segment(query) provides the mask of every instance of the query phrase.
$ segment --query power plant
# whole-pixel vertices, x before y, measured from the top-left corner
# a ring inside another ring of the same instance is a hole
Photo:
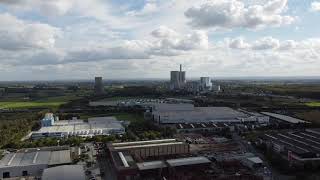
[[[171,71],[170,88],[170,89],[174,90],[178,90],[183,89],[186,85],[186,72],[184,71],[182,71],[182,66],[180,63],[180,71]]]

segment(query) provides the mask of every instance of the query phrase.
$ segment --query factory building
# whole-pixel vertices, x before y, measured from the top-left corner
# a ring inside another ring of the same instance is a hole
[[[265,144],[267,147],[269,149],[276,153],[280,154],[283,158],[289,161],[292,165],[294,164],[299,166],[303,166],[308,163],[318,167],[320,167],[320,129],[307,129],[304,131],[282,132],[266,133],[261,137],[261,143]]]
[[[72,163],[69,147],[51,147],[53,148],[33,149],[27,149],[21,150],[15,153],[11,153],[7,154],[1,159],[0,164],[0,174],[1,178],[0,179],[4,178],[19,177],[25,176],[40,177],[42,173],[45,169],[49,167],[53,167],[61,165],[67,165]]]
[[[45,116],[41,121],[41,126],[44,127],[48,127],[53,125],[55,120],[54,117],[53,113],[46,113]]]
[[[53,115],[54,114],[50,114],[50,121],[46,118],[41,120],[45,122],[49,122],[51,123],[44,123],[42,122],[43,126],[37,131],[31,133],[31,138],[34,139],[49,137],[61,138],[71,136],[91,136],[100,135],[121,134],[125,134],[125,129],[120,121],[119,121],[114,117],[101,117],[89,118],[87,122],[80,120],[65,120],[55,121]]]
[[[211,161],[204,157],[188,157],[189,153],[189,144],[172,139],[163,139],[161,140],[139,141],[133,142],[115,143],[111,143],[107,145],[107,151],[110,157],[113,166],[116,172],[118,180],[127,179],[141,179],[150,177],[155,178],[161,179],[164,177],[171,177],[175,175],[178,171],[189,169],[204,168],[210,165]]]
[[[95,93],[96,95],[100,95],[104,93],[104,88],[103,81],[102,77],[95,77],[94,94]]]
[[[200,91],[205,92],[207,92],[212,91],[213,83],[212,85],[211,78],[209,77],[200,77]]]
[[[290,125],[309,124],[311,123],[307,121],[306,121],[296,118],[280,114],[273,113],[267,112],[261,112],[261,114],[268,116],[272,119],[271,120],[279,122]]]
[[[84,168],[82,165],[65,165],[56,167],[49,168],[44,170],[42,177],[42,180],[85,180],[86,178]]]
[[[195,107],[191,104],[157,104],[152,109],[152,119],[156,122],[160,124],[171,124],[194,123],[236,123],[255,122],[259,122],[262,117],[248,114],[238,111],[228,107]]]
[[[170,89],[174,90],[178,90],[183,89],[186,85],[186,72],[184,71],[182,71],[182,65],[180,65],[180,71],[171,71],[170,78]]]

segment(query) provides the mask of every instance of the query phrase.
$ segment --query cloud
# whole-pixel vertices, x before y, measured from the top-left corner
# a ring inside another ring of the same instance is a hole
[[[4,4],[16,11],[33,12],[37,12],[41,14],[49,17],[53,17],[62,16],[68,14],[76,14],[80,16],[87,17],[91,17],[102,20],[102,19],[106,19],[107,15],[107,5],[100,0],[81,1],[77,0],[2,0],[0,3]]]
[[[314,11],[320,11],[320,1],[315,1],[311,3],[311,10]]]
[[[227,43],[229,43],[229,47],[233,49],[246,49],[251,47],[251,45],[246,42],[245,41],[243,37],[237,37],[239,38],[232,39]]]
[[[189,24],[194,27],[199,28],[229,29],[238,28],[257,29],[264,28],[270,26],[275,26],[275,27],[283,25],[290,24],[296,19],[291,16],[283,15],[286,9],[287,0],[272,0],[268,3],[264,5],[258,5],[260,4],[246,6],[244,2],[237,0],[223,0],[221,1],[211,1],[201,5],[190,8],[185,12],[185,16],[190,20]]]
[[[158,12],[159,8],[156,2],[152,0],[150,0],[146,2],[141,10],[136,10],[127,12],[127,15],[132,16],[143,16],[152,14]]]
[[[242,37],[238,37],[233,39],[227,39],[226,38],[225,43],[229,48],[234,49],[251,50],[258,51],[262,51],[273,50],[286,52],[299,51],[306,51],[304,50],[311,51],[309,50],[314,51],[320,50],[320,40],[316,38],[312,39],[308,39],[300,41],[291,40],[287,40],[281,41],[275,38],[268,36],[270,37],[263,37],[251,42],[247,41],[246,39]]]
[[[254,44],[253,42],[252,49],[255,50],[263,50],[276,49],[280,47],[280,41],[277,39],[270,37],[264,37],[264,38],[257,40]]]
[[[151,54],[161,56],[174,56],[179,55],[188,51],[197,50],[201,50],[208,49],[209,45],[208,36],[206,32],[202,31],[193,31],[191,34],[183,35],[177,33],[173,30],[166,28],[160,27],[160,29],[156,30],[151,33],[153,36],[157,38],[152,44],[150,51]]]
[[[157,38],[162,38],[177,37],[178,35],[179,34],[175,31],[165,26],[161,26],[155,30],[151,32],[151,35]]]
[[[109,60],[133,60],[152,59],[156,57],[178,56],[196,50],[203,50],[209,48],[208,37],[204,31],[195,31],[187,35],[180,34],[169,28],[160,27],[160,28],[152,32],[154,39],[150,40],[130,40],[124,41],[118,45],[114,46],[111,46],[105,43],[94,46],[81,47],[65,49],[66,48],[51,48],[35,51],[24,56],[24,60],[18,61],[10,61],[9,64],[17,65],[53,65],[64,64],[97,62]],[[175,32],[174,36],[167,33],[160,33],[160,29],[165,29],[169,32]]]
[[[60,34],[60,30],[47,24],[28,22],[20,20],[15,17],[11,15],[6,13],[7,14],[0,14],[0,49],[9,50],[23,50],[35,48],[49,48],[54,47],[56,38]]]

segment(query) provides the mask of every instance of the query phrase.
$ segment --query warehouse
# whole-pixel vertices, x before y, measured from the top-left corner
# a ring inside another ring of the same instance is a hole
[[[183,123],[175,124],[176,126],[177,132],[189,133],[190,132],[220,132],[224,130],[234,130],[234,126],[226,124],[227,123],[215,123],[209,122],[211,123]]]
[[[70,154],[70,151],[68,147],[57,147],[57,149],[52,148],[50,149],[27,149],[14,153],[10,153],[5,155],[0,162],[0,172],[1,178],[19,177],[24,176],[37,176],[35,177],[41,176],[43,170],[49,167],[53,167],[55,166],[71,164],[72,162]]]
[[[32,132],[31,139],[37,139],[47,137],[52,137],[59,138],[71,136],[89,136],[100,135],[121,134],[125,134],[125,129],[121,123],[114,117],[96,117],[94,118],[89,118],[87,122],[80,120],[67,120],[53,121],[51,125],[48,125],[41,127],[40,131]]]
[[[120,179],[124,179],[132,177],[145,177],[149,176],[153,178],[166,174],[167,175],[174,170],[181,171],[179,170],[189,168],[193,169],[197,167],[202,167],[210,165],[211,161],[204,157],[185,157],[189,155],[189,144],[182,142],[180,142],[175,139],[164,139],[160,140],[142,141],[119,143],[112,143],[108,144],[107,148],[107,152],[109,152],[109,155],[119,180]]]
[[[152,109],[152,119],[156,122],[160,124],[168,124],[191,123],[210,123],[208,122],[217,123],[234,123],[255,122],[259,122],[259,118],[256,116],[244,113],[233,109],[228,107],[195,107],[191,104],[161,104],[155,105]]]
[[[281,154],[289,161],[293,163],[302,164],[308,162],[314,162],[320,163],[320,134],[314,133],[312,129],[308,129],[305,131],[288,132],[268,133],[264,134],[262,138],[263,142],[267,144],[267,147],[277,153]]]
[[[49,168],[44,170],[42,177],[42,180],[85,180],[86,178],[83,166],[81,165],[65,165],[56,167]]]
[[[290,124],[309,124],[311,123],[303,120],[288,116],[280,114],[273,113],[267,112],[261,112],[261,114],[263,114],[267,116],[269,116],[274,120],[279,121]]]
[[[121,152],[120,154],[124,152],[129,152],[127,153],[135,157],[145,159],[151,157],[165,156],[177,154],[184,154],[189,153],[189,145],[183,142],[180,142],[175,139],[164,139],[164,140],[142,141],[131,142],[125,143],[114,143],[108,144],[108,149],[111,153],[114,152]]]

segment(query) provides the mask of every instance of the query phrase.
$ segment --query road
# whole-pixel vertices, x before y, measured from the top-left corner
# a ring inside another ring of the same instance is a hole
[[[102,179],[107,180],[117,180],[116,174],[115,174],[111,165],[110,159],[108,159],[106,155],[103,153],[102,153],[98,156],[97,161],[98,159],[98,163],[100,167],[100,171],[104,173],[104,177],[103,175]]]

